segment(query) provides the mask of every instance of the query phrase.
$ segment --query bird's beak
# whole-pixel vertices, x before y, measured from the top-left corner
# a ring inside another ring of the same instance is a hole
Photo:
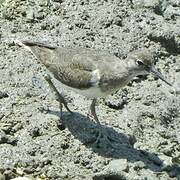
[[[163,81],[170,86],[172,86],[172,84],[168,82],[158,70],[153,66],[151,66],[150,71],[149,69],[150,73],[151,73],[156,77],[157,77]]]

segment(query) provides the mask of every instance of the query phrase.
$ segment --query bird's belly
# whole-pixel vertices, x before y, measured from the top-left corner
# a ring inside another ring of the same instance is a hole
[[[81,89],[73,88],[62,83],[58,81],[58,84],[60,84],[62,88],[63,87],[65,89],[67,89],[71,91],[73,91],[88,98],[92,98],[105,97],[112,93],[113,92],[106,91],[102,91],[97,84],[97,86],[95,86],[85,89]]]
[[[88,98],[92,98],[105,97],[109,95],[110,94],[112,93],[108,91],[103,91],[97,86],[95,86],[87,89],[80,89],[82,90],[78,89],[74,89],[76,92],[87,97]]]

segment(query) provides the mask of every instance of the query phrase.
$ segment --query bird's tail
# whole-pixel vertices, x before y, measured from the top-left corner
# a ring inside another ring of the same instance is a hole
[[[55,46],[51,46],[44,43],[38,42],[26,41],[14,40],[15,44],[18,44],[20,46],[26,46],[31,47],[35,46],[42,47],[50,49],[56,49],[56,47]]]
[[[37,42],[25,41],[14,40],[14,43],[22,47],[23,47],[34,54],[38,60],[40,60],[43,64],[48,65],[50,63],[53,53],[53,52],[57,47],[52,46],[42,43]]]
[[[32,52],[30,47],[28,46],[22,41],[16,39],[15,41],[14,39],[14,43],[19,46],[24,48]]]

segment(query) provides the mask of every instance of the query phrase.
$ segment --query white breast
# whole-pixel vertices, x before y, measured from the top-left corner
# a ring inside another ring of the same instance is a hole
[[[100,74],[99,69],[95,69],[97,70],[92,71],[91,75],[92,74],[91,80],[90,78],[90,83],[94,86],[98,85],[100,80]]]
[[[102,92],[100,88],[98,87],[100,86],[94,86],[92,87],[87,89],[81,90],[75,89],[73,90],[80,94],[86,96],[88,98],[92,98],[105,97],[110,93],[106,92]]]

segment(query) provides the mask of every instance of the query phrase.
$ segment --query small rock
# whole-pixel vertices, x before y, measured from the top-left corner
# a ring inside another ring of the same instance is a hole
[[[43,172],[43,175],[42,173],[38,179],[39,180],[43,179],[47,179],[47,177]]]
[[[21,123],[17,123],[17,125],[16,123],[12,129],[13,134],[14,133],[18,131],[23,128],[23,125]]]
[[[124,172],[128,172],[129,169],[128,164],[126,159],[115,159],[117,160],[112,160],[106,167],[104,170],[98,173],[95,173],[93,176],[93,180],[103,180],[104,178],[109,179],[107,178],[112,179],[118,179],[125,180],[126,178],[126,173]]]
[[[180,16],[180,8],[178,7],[174,7],[170,5],[169,5],[164,12],[164,17],[167,19],[172,19],[176,16]]]
[[[44,19],[46,15],[45,14],[44,12],[38,12],[35,14],[35,18],[39,20],[40,20]]]
[[[140,170],[146,167],[145,163],[141,161],[138,161],[134,163],[134,168],[133,166],[134,170]]]
[[[34,138],[40,136],[41,134],[39,127],[33,127],[30,131],[30,135]]]
[[[172,157],[167,156],[163,154],[161,155],[159,155],[159,157],[162,161],[163,163],[162,164],[162,168],[160,169],[164,170],[168,170],[168,168],[169,168],[173,165],[172,161]]]
[[[114,171],[123,171],[127,172],[128,170],[128,166],[127,159],[115,159],[117,160],[113,160],[109,163],[108,168],[113,170]]]
[[[150,8],[154,7],[158,4],[158,0],[134,0],[132,1],[135,7],[145,7]]]
[[[126,103],[127,105],[127,96],[124,92],[120,93],[122,92],[118,93],[113,96],[112,95],[107,97],[105,101],[105,104],[109,107],[113,109],[121,109],[123,108]]]
[[[7,92],[4,92],[0,91],[0,99],[9,97],[9,96]]]
[[[8,138],[7,137],[5,133],[1,130],[0,131],[0,145],[2,143],[6,143]]]
[[[29,22],[32,21],[30,22],[34,21],[35,17],[34,18],[34,13],[33,9],[29,9],[27,12],[26,16],[27,20],[27,22]]]
[[[107,106],[113,109],[122,109],[124,104],[125,104],[125,101],[123,100],[116,99],[108,98],[105,103]]]
[[[18,140],[14,137],[9,135],[6,135],[4,131],[0,130],[0,143],[4,143],[14,145],[16,145],[17,141]]]
[[[24,174],[23,170],[22,169],[18,167],[16,170],[16,173],[21,176]]]
[[[61,148],[64,149],[64,150],[69,148],[69,143],[68,142],[64,142],[61,144]]]

